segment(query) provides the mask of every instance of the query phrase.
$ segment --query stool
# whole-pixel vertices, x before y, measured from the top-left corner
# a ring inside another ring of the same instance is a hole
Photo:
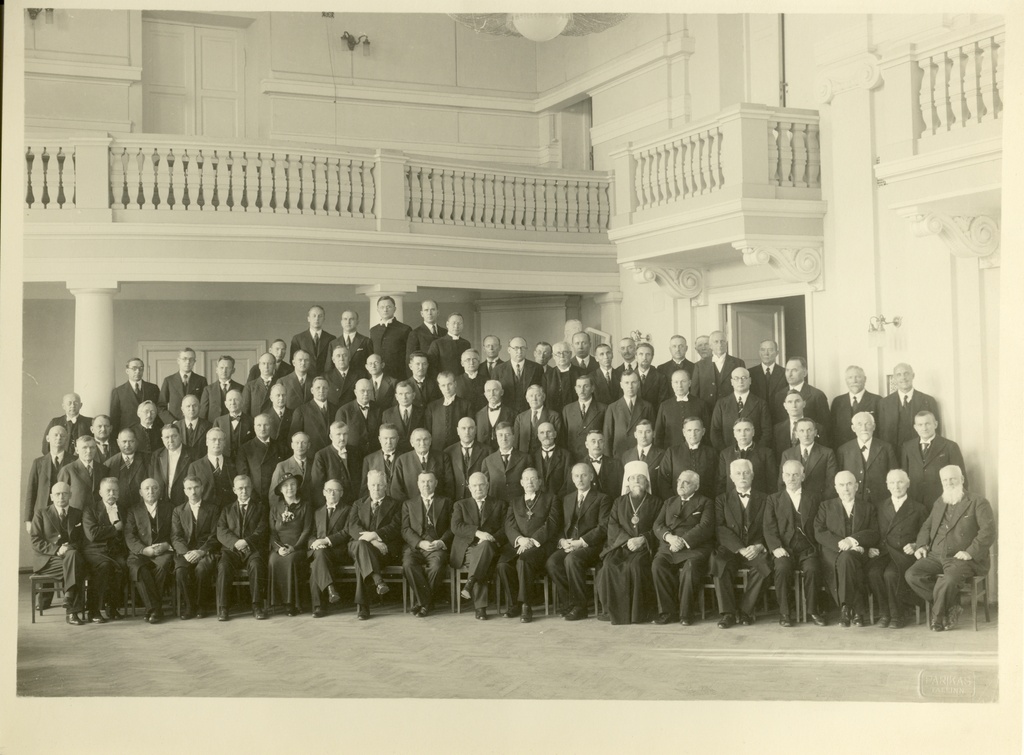
[[[986,624],[990,622],[990,614],[987,584],[987,575],[978,575],[964,582],[959,591],[959,596],[968,595],[971,599],[971,607],[974,629],[978,632],[978,618],[977,611],[979,598],[983,598],[983,605]],[[926,620],[930,622],[931,614],[931,602],[926,600]],[[918,623],[920,623],[920,612],[918,612]]]

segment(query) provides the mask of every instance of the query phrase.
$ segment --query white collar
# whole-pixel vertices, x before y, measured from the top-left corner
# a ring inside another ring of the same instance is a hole
[[[807,381],[803,381],[795,386],[789,385],[787,391],[793,391],[800,392],[803,388],[806,382]]]
[[[862,389],[859,393],[854,393],[850,392],[849,397],[851,401],[855,399],[859,402],[863,399],[864,394],[866,393],[866,389]]]
[[[895,510],[898,511],[901,507],[907,500],[909,496],[905,495],[897,499],[894,495],[891,499]]]

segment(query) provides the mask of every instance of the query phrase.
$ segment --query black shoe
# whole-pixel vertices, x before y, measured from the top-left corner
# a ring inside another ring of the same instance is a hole
[[[330,603],[335,604],[340,602],[341,598],[339,594],[335,588],[333,584],[328,586],[327,590],[328,594],[328,599]]]
[[[851,619],[850,610],[847,605],[842,605],[840,612],[840,626],[847,628],[851,626]]]
[[[94,612],[89,612],[88,616],[89,622],[99,624],[107,623],[107,619],[98,611]]]
[[[368,606],[364,605],[357,605],[357,620],[364,621],[370,619],[370,611]]]
[[[472,600],[472,588],[475,582],[475,578],[469,577],[465,585],[460,592],[461,597],[465,600]]]
[[[321,608],[322,607],[318,607],[312,610],[312,617],[316,619],[325,617],[327,615],[326,611]]]
[[[935,631],[938,632],[945,631],[946,627],[942,621],[936,620],[931,623],[930,627],[931,631]]]
[[[877,625],[881,628],[888,628],[892,621],[891,617],[887,615],[881,615],[878,620]]]
[[[511,605],[507,611],[503,613],[503,617],[509,619],[519,617],[521,614],[523,609],[521,604],[516,603]]]
[[[429,614],[429,609],[421,605],[415,613],[416,616],[420,618],[426,618]]]
[[[164,617],[162,613],[153,612],[147,619],[148,623],[155,625],[161,623]]]
[[[961,605],[958,603],[947,610],[945,624],[947,630],[951,629],[956,626],[958,622],[963,609]]]
[[[533,619],[532,607],[528,605],[524,605],[522,609],[521,619],[521,623],[531,623]]]
[[[179,615],[180,620],[189,620],[194,618],[194,614],[188,611],[182,611]]]
[[[376,591],[378,595],[384,595],[388,593],[390,589],[388,585],[382,581],[376,584]]]
[[[268,617],[267,613],[264,608],[260,605],[257,604],[252,606],[252,611],[254,619],[259,620],[266,620]]]
[[[486,608],[479,608],[475,610],[475,619],[480,620],[487,620],[488,618]]]
[[[218,608],[217,615],[218,621],[225,622],[229,620],[228,611],[226,607]]]
[[[286,615],[290,617],[296,616],[300,614],[300,609],[294,604],[286,604]]]
[[[207,616],[207,612],[205,608],[200,608],[196,613],[196,618],[201,619],[205,618]]]
[[[563,618],[569,613],[571,612],[573,606],[570,606],[559,609],[559,615]]]
[[[87,624],[86,620],[81,617],[78,613],[72,612],[67,612],[66,615],[66,620],[67,624],[79,626]]]
[[[860,613],[858,613],[853,617],[852,622],[853,626],[859,627],[863,627],[869,624],[867,617]]]
[[[895,617],[889,625],[889,628],[896,629],[900,629],[905,628],[906,624],[905,620],[901,617]]]
[[[672,617],[666,613],[661,613],[654,619],[654,623],[660,625],[664,625],[668,624],[672,621]]]
[[[827,626],[827,620],[825,614],[818,614],[812,613],[810,615],[812,620],[814,624],[818,626],[823,627]]]
[[[114,621],[119,620],[123,617],[116,607],[109,607],[106,612],[108,621]]]
[[[735,625],[736,621],[734,615],[728,613],[724,614],[718,623],[718,627],[722,629],[726,629],[731,627]]]
[[[790,617],[785,615],[781,615],[779,621],[780,626],[785,627],[792,627],[793,625]]]
[[[586,619],[588,615],[586,608],[574,607],[564,618],[568,621],[576,621]]]
[[[694,618],[688,614],[681,616],[680,621],[680,625],[685,626],[692,626],[694,623]]]
[[[739,618],[739,622],[744,626],[752,626],[755,622],[755,617],[751,614],[744,613],[740,613]]]
[[[596,616],[597,620],[604,622],[611,622],[610,614],[606,613],[597,613]]]

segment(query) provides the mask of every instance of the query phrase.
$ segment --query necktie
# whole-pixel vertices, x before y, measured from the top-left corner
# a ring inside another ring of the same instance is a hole
[[[351,349],[352,344],[352,340],[353,340],[351,336],[346,336],[346,343],[347,347]]]
[[[501,454],[501,456],[503,463],[505,469],[507,470],[509,461],[509,455],[507,454]]]
[[[585,498],[584,494],[580,493],[578,496],[577,505],[576,509],[577,513],[581,510],[582,504]]]
[[[401,413],[402,417],[403,424],[407,424],[409,420],[409,410],[407,409],[403,409]]]
[[[426,470],[427,462],[427,456],[423,454],[420,458],[421,467]]]
[[[132,386],[137,399],[141,399],[142,397],[141,387],[140,384],[136,383]]]
[[[770,379],[772,369],[769,365],[768,367],[765,367],[765,376]]]
[[[628,412],[632,413],[633,409],[633,400],[631,399],[626,399],[626,404]]]
[[[903,407],[908,409],[909,405],[909,396],[905,395],[903,399]]]
[[[463,462],[464,470],[468,470],[470,462],[470,449],[463,446]]]
[[[582,417],[583,416],[585,416],[587,412],[587,406],[581,402],[580,405],[580,409]]]
[[[809,451],[807,448],[803,448],[802,451],[802,459],[805,464],[807,463],[809,456]]]
[[[793,446],[797,445],[798,441],[795,432],[795,423],[791,423],[791,442]]]
[[[424,502],[425,510],[425,516],[427,527],[432,527],[433,525],[431,507],[432,500],[427,500]]]
[[[431,335],[436,336],[437,334],[436,330],[436,326],[432,325],[430,327],[430,331]]]
[[[222,383],[221,385],[222,393],[225,397],[230,387],[228,383]]]
[[[271,380],[269,379],[264,379],[264,384],[266,389],[269,389],[270,387]]]
[[[609,371],[604,371],[604,375],[606,382],[611,383],[611,375]]]
[[[218,477],[222,471],[222,467],[220,458],[218,458],[215,463],[214,474]]]
[[[851,402],[851,413],[856,414],[858,410],[859,406],[859,402],[856,396],[853,396]]]
[[[245,526],[248,504],[240,504],[240,519],[241,527],[243,531]]]
[[[516,380],[521,379],[522,375],[522,366],[520,365],[516,365],[515,370]]]
[[[862,454],[865,461],[869,460],[868,459],[869,453],[869,446],[866,444],[861,447]]]
[[[313,335],[313,340],[314,352],[318,351],[318,346],[320,338],[319,333],[317,333]]]
[[[739,458],[742,459],[746,459],[747,457],[747,450],[745,449],[739,449],[738,454]]]
[[[187,375],[182,377],[182,382],[184,391],[187,393],[188,387],[188,377]]]
[[[306,461],[302,459],[299,463],[300,469],[301,474],[305,475],[305,469]]]
[[[533,413],[533,424],[534,430],[539,425],[540,421],[540,413],[537,409]]]
[[[928,451],[930,447],[930,443],[926,442],[925,442],[921,444],[922,457],[923,456],[927,455]]]
[[[371,530],[375,530],[377,526],[377,520],[380,503],[376,501],[371,503],[371,521],[370,526]]]
[[[392,478],[393,472],[393,458],[389,455],[385,455],[385,468],[386,478],[389,484]]]
[[[334,506],[327,506],[326,511],[326,517],[325,521],[329,526],[330,519],[334,514],[336,507]]]
[[[644,374],[640,374],[640,379],[641,387],[644,383],[646,378],[646,375]]]

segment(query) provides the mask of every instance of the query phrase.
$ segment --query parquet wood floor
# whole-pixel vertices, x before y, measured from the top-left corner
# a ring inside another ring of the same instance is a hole
[[[924,624],[903,629],[817,627],[810,623],[783,630],[769,614],[753,626],[719,630],[711,618],[692,627],[646,625],[615,627],[593,619],[572,623],[540,613],[529,626],[493,615],[487,623],[474,620],[472,611],[453,616],[445,605],[425,620],[402,613],[400,598],[374,611],[371,621],[357,622],[351,608],[316,621],[307,613],[292,619],[280,613],[261,623],[237,611],[227,624],[211,618],[182,622],[175,618],[153,627],[140,618],[83,627],[67,626],[58,607],[30,625],[27,577],[21,576],[19,596],[17,691],[19,696],[286,697],[693,700],[816,700],[917,701],[930,699],[922,691],[922,674],[953,674],[970,679],[974,689],[964,699],[987,702],[997,699],[997,619],[973,632],[966,610],[956,631],[932,634]]]

